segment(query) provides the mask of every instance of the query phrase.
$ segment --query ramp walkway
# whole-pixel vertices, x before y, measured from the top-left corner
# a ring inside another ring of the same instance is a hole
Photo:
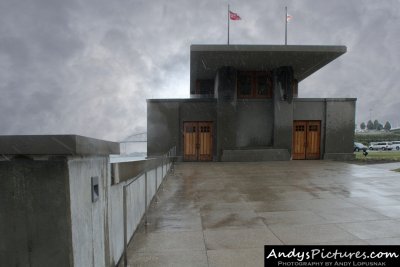
[[[128,248],[128,261],[130,266],[263,266],[263,245],[271,244],[400,244],[400,173],[370,166],[362,166],[330,161],[277,161],[279,162],[235,163],[178,163],[175,167],[175,171],[166,178],[158,195],[158,202],[153,202],[148,214],[146,225],[144,217]]]

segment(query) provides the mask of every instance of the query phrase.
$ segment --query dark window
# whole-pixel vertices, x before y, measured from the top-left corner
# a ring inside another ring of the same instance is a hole
[[[238,72],[238,78],[237,82],[238,96],[240,98],[272,98],[272,78],[270,72]]]
[[[213,95],[214,93],[214,81],[212,80],[197,80],[196,83],[196,87],[195,94],[209,95]]]
[[[252,81],[253,83],[252,75],[243,73],[238,75],[238,88],[239,96],[251,96],[252,94],[252,88],[253,86]]]

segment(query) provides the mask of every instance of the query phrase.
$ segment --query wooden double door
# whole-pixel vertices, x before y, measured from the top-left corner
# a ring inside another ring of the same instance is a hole
[[[293,134],[292,159],[320,159],[320,154],[321,132],[321,121],[294,121],[293,126]]]
[[[183,133],[184,161],[211,161],[213,153],[213,122],[184,122],[183,128]]]

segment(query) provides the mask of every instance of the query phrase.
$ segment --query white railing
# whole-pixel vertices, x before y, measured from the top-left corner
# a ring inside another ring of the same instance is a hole
[[[127,256],[126,251],[128,245],[140,223],[143,217],[145,223],[147,224],[147,212],[151,202],[157,199],[157,193],[168,173],[173,169],[173,165],[176,154],[176,147],[174,147],[162,156],[158,157],[139,161],[111,163],[111,188],[112,194],[122,194],[123,217],[123,241],[122,254],[125,266],[127,266]],[[121,246],[118,244],[113,244],[114,248],[114,256],[121,255]],[[119,229],[110,229],[110,232],[117,234]],[[114,195],[111,200],[118,199],[117,195]],[[114,216],[118,216],[116,213]]]

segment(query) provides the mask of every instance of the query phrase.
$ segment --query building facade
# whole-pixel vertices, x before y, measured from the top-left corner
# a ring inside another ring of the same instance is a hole
[[[185,161],[257,161],[303,159],[349,159],[353,157],[353,147],[356,98],[298,98],[298,84],[303,80],[347,51],[345,46],[303,46],[281,45],[192,45],[190,59],[190,99],[147,99],[147,152],[149,157],[158,156],[176,145],[178,158]]]

